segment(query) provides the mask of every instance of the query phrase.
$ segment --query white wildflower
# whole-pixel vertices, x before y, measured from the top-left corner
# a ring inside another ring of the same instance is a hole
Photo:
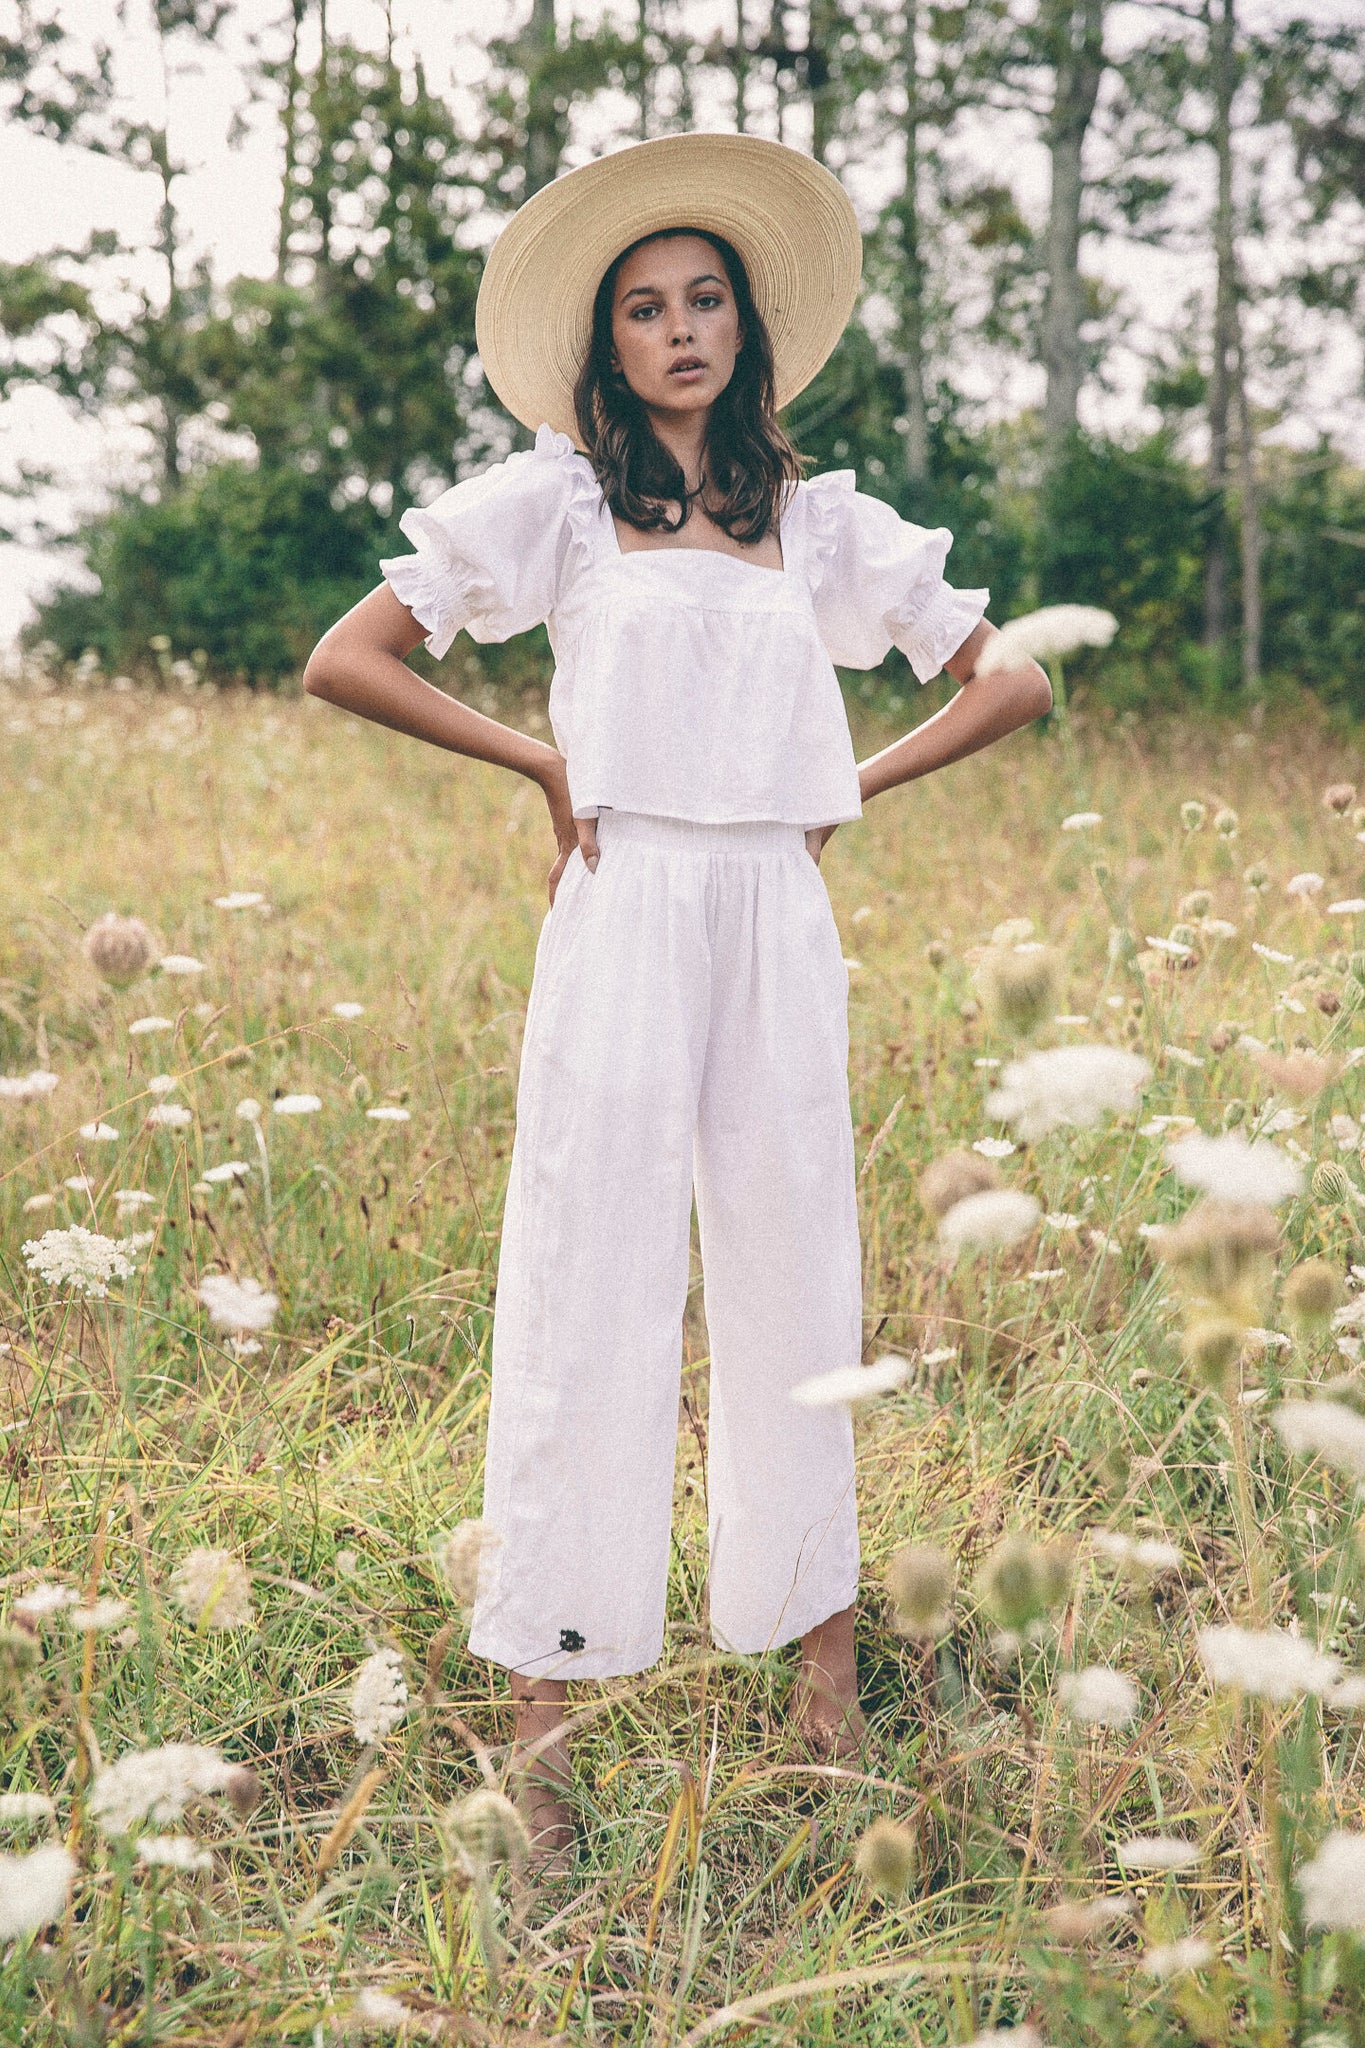
[[[213,898],[213,906],[226,911],[234,911],[254,907],[265,902],[264,893],[256,891],[234,891],[226,895]]]
[[[1164,1135],[1172,1130],[1187,1131],[1196,1129],[1196,1119],[1186,1114],[1159,1114],[1149,1119],[1139,1126],[1139,1134],[1148,1137]]]
[[[192,1125],[194,1119],[192,1111],[184,1105],[168,1102],[158,1102],[148,1112],[144,1122],[150,1127],[184,1128]]]
[[[1134,1538],[1122,1532],[1098,1529],[1089,1532],[1093,1550],[1108,1561],[1140,1572],[1153,1574],[1178,1568],[1182,1562],[1179,1550],[1164,1539],[1152,1538]]]
[[[205,964],[193,956],[185,954],[168,954],[161,957],[159,965],[163,973],[175,976],[190,976],[197,975],[205,971]]]
[[[488,1560],[502,1541],[502,1537],[481,1519],[466,1519],[434,1539],[432,1545],[433,1560],[460,1606],[469,1609],[486,1580]],[[342,1553],[337,1554],[338,1569],[342,1568]],[[355,1569],[355,1555],[348,1553],[352,1561],[350,1569]]]
[[[1066,1268],[1060,1266],[1055,1267],[1035,1269],[1028,1272],[1026,1278],[1033,1282],[1047,1282],[1065,1277]]]
[[[805,1378],[793,1385],[789,1393],[792,1400],[805,1407],[830,1407],[859,1404],[896,1389],[904,1383],[909,1370],[909,1361],[902,1357],[889,1356],[867,1366],[857,1365],[843,1367]]]
[[[1203,1937],[1191,1936],[1170,1943],[1149,1948],[1142,1957],[1142,1968],[1148,1974],[1162,1982],[1177,1975],[1206,1968],[1214,1959],[1215,1951],[1212,1945]]]
[[[1319,894],[1325,885],[1323,876],[1311,871],[1307,871],[1292,876],[1285,886],[1285,892],[1287,896],[1300,901],[1306,901]]]
[[[1182,1181],[1223,1202],[1275,1206],[1299,1191],[1302,1183],[1302,1171],[1276,1146],[1264,1140],[1249,1141],[1233,1131],[1213,1138],[1196,1131],[1167,1147],[1166,1159]]]
[[[166,1074],[159,1074],[151,1077],[145,1082],[146,1089],[154,1095],[160,1097],[168,1094],[174,1091],[178,1085],[176,1078]]]
[[[1081,811],[1070,814],[1061,821],[1061,830],[1069,832],[1085,831],[1103,823],[1103,814],[1092,811]]]
[[[87,1175],[75,1175],[65,1178],[63,1185],[66,1189],[77,1193],[88,1194],[94,1191],[97,1184],[93,1178]]]
[[[79,1597],[70,1587],[43,1582],[14,1600],[13,1612],[23,1620],[29,1622],[39,1622],[75,1604]]]
[[[177,1821],[193,1798],[229,1790],[243,1769],[227,1761],[217,1749],[201,1745],[177,1743],[151,1749],[130,1751],[113,1764],[101,1768],[94,1777],[88,1797],[89,1810],[104,1834],[127,1834],[142,1819],[161,1824]]]
[[[397,1122],[405,1122],[410,1120],[411,1112],[404,1106],[385,1104],[368,1109],[365,1113],[370,1120]]]
[[[348,1021],[357,1018],[365,1013],[365,1006],[359,1002],[351,1001],[342,1001],[331,1005],[331,1014]]]
[[[241,1181],[249,1175],[251,1168],[248,1163],[236,1160],[228,1160],[205,1170],[202,1179],[211,1186],[220,1184],[230,1181]]]
[[[1024,2025],[1002,2029],[987,2029],[965,2044],[965,2048],[1043,2048],[1042,2038],[1032,2026]]]
[[[991,640],[976,663],[977,674],[988,674],[1032,658],[1041,661],[1065,655],[1083,646],[1108,646],[1119,624],[1112,612],[1091,605],[1059,604],[1041,608],[1008,621]]]
[[[310,1093],[290,1093],[276,1098],[271,1106],[276,1115],[303,1115],[321,1110],[322,1104],[320,1097]]]
[[[1163,1871],[1174,1871],[1189,1868],[1199,1860],[1201,1852],[1198,1845],[1174,1836],[1156,1835],[1129,1837],[1115,1845],[1115,1855],[1124,1868]]]
[[[1365,914],[1365,898],[1355,897],[1332,902],[1326,907],[1329,915],[1354,916]]]
[[[148,1867],[166,1867],[189,1873],[200,1872],[211,1868],[211,1853],[189,1837],[176,1835],[166,1836],[143,1835],[138,1838],[136,1846],[139,1862]]]
[[[52,1287],[69,1286],[76,1292],[90,1298],[106,1298],[110,1279],[130,1277],[135,1268],[127,1240],[114,1240],[78,1225],[66,1230],[50,1229],[39,1239],[25,1241],[22,1248],[27,1265]]]
[[[1040,1216],[1040,1206],[1034,1197],[1019,1191],[1001,1188],[987,1190],[968,1196],[951,1207],[939,1223],[939,1243],[945,1255],[957,1259],[967,1248],[980,1249],[1005,1248],[1018,1242],[1033,1230]]]
[[[1146,935],[1145,944],[1150,948],[1167,957],[1182,959],[1191,956],[1194,951],[1193,946],[1187,942],[1161,936]]]
[[[139,1036],[175,1030],[174,1020],[157,1015],[152,1015],[133,1021],[128,1026],[129,1036]]]
[[[279,1307],[279,1297],[266,1290],[259,1281],[249,1278],[240,1281],[227,1274],[209,1274],[202,1277],[196,1295],[207,1310],[211,1321],[218,1327],[234,1332],[263,1332],[269,1328]]]
[[[1261,1128],[1264,1133],[1278,1135],[1283,1134],[1298,1128],[1306,1121],[1306,1112],[1285,1105],[1262,1120]]]
[[[1244,1348],[1253,1351],[1259,1355],[1268,1350],[1277,1350],[1288,1346],[1292,1340],[1287,1334],[1260,1326],[1251,1326],[1244,1331]]]
[[[1192,1070],[1203,1069],[1206,1064],[1204,1057],[1186,1048],[1173,1043],[1168,1043],[1161,1046],[1162,1055],[1168,1060]]]
[[[0,1944],[40,1930],[63,1916],[78,1867],[70,1851],[59,1845],[49,1845],[22,1856],[0,1856]]]
[[[1236,937],[1239,929],[1236,924],[1226,919],[1210,916],[1201,920],[1200,929],[1205,936],[1216,939],[1229,940]]]
[[[81,1125],[78,1136],[89,1142],[100,1143],[117,1142],[121,1136],[118,1129],[102,1121],[97,1121]]]
[[[1354,1479],[1365,1479],[1365,1419],[1343,1403],[1320,1399],[1281,1401],[1270,1419],[1287,1450],[1300,1455],[1316,1455]]]
[[[30,1792],[0,1792],[0,1826],[11,1827],[51,1817],[55,1811],[54,1802],[46,1795]]]
[[[1300,1868],[1296,1876],[1308,1926],[1365,1933],[1365,1835],[1337,1830],[1328,1835],[1315,1858]]]
[[[1065,1212],[1046,1212],[1043,1219],[1046,1225],[1052,1230],[1063,1233],[1075,1232],[1080,1228],[1082,1219],[1075,1215]]]
[[[1336,1112],[1329,1119],[1329,1128],[1339,1150],[1345,1151],[1355,1149],[1360,1145],[1362,1134],[1361,1127],[1355,1118],[1344,1112]]]
[[[1077,1045],[1030,1053],[1006,1066],[1001,1079],[1001,1087],[987,1098],[986,1113],[1010,1124],[1018,1138],[1029,1142],[1063,1125],[1087,1127],[1096,1123],[1107,1109],[1122,1112],[1135,1109],[1150,1072],[1146,1062],[1132,1052],[1101,1045]]]
[[[245,1567],[230,1550],[197,1547],[184,1556],[171,1577],[172,1596],[184,1614],[201,1629],[226,1629],[252,1625],[254,1620],[250,1602],[251,1580]]]
[[[971,1149],[984,1157],[991,1159],[1000,1159],[1013,1155],[1017,1148],[1013,1142],[1003,1138],[987,1136],[972,1142]]]
[[[59,1076],[44,1069],[35,1069],[25,1075],[0,1076],[0,1099],[27,1100],[40,1098],[52,1092],[59,1084]]]
[[[71,1627],[82,1633],[105,1633],[121,1624],[131,1612],[129,1601],[116,1597],[111,1596],[97,1599],[87,1604],[72,1605],[67,1611],[67,1619]]]
[[[973,1068],[985,1070],[998,1070],[1002,1063],[999,1057],[975,1057],[972,1062]]]
[[[1104,1666],[1088,1666],[1076,1672],[1063,1674],[1059,1681],[1059,1693],[1068,1712],[1077,1722],[1087,1727],[1126,1726],[1136,1717],[1139,1701],[1138,1688],[1130,1677]]]
[[[1253,941],[1251,951],[1269,963],[1281,965],[1292,965],[1295,955],[1276,950],[1260,942]]]
[[[131,1214],[145,1207],[154,1205],[156,1199],[150,1192],[137,1189],[119,1189],[114,1191],[114,1198],[120,1219],[126,1214]]]
[[[940,1346],[921,1354],[920,1364],[934,1366],[948,1363],[958,1356],[958,1346]]]
[[[385,1739],[400,1722],[407,1710],[409,1697],[399,1652],[385,1647],[370,1656],[359,1668],[352,1687],[351,1712],[356,1740],[363,1744],[377,1743]]]
[[[39,1213],[54,1206],[57,1198],[54,1193],[44,1192],[29,1197],[22,1203],[22,1213],[29,1214]]]
[[[259,1123],[262,1112],[260,1103],[254,1098],[248,1097],[240,1100],[236,1106],[235,1114],[238,1119],[255,1124]]]
[[[1323,1693],[1341,1675],[1340,1659],[1318,1651],[1309,1641],[1279,1629],[1249,1630],[1232,1624],[1201,1629],[1198,1635],[1199,1654],[1212,1681],[1281,1703],[1305,1695]]]

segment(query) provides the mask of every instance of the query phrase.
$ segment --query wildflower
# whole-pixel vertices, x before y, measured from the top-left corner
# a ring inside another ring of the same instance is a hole
[[[1170,1943],[1149,1948],[1143,1956],[1141,1966],[1145,1972],[1160,1981],[1165,1981],[1177,1975],[1206,1968],[1214,1959],[1215,1951],[1212,1945],[1202,1937],[1190,1936]]]
[[[172,1573],[171,1594],[186,1616],[201,1629],[224,1629],[254,1624],[250,1601],[251,1578],[239,1559],[226,1549],[197,1548],[188,1553]]]
[[[928,964],[936,970],[942,967],[948,956],[948,947],[941,938],[930,941],[924,948],[924,956]]]
[[[1331,784],[1324,790],[1322,800],[1325,807],[1339,815],[1343,814],[1355,805],[1357,793],[1355,785],[1349,782],[1342,781]]]
[[[78,1225],[66,1230],[50,1229],[39,1239],[25,1241],[22,1248],[27,1265],[52,1287],[69,1286],[73,1291],[88,1298],[107,1298],[109,1279],[130,1277],[135,1269],[129,1240],[115,1240]]]
[[[1034,941],[1009,947],[993,946],[986,950],[977,965],[976,980],[990,1019],[1001,1030],[1016,1036],[1029,1036],[1058,1008],[1060,963],[1054,951]]]
[[[1167,1541],[1157,1538],[1133,1538],[1123,1533],[1105,1530],[1091,1530],[1090,1536],[1091,1545],[1097,1554],[1138,1574],[1154,1574],[1179,1568],[1182,1560],[1179,1550]]]
[[[193,1124],[193,1112],[183,1105],[167,1102],[157,1102],[147,1113],[145,1123],[151,1127],[185,1128]]]
[[[1275,1146],[1263,1140],[1249,1141],[1232,1132],[1213,1137],[1195,1131],[1167,1146],[1166,1159],[1182,1181],[1225,1203],[1259,1205],[1272,1208],[1301,1189],[1302,1171]]]
[[[60,1845],[49,1845],[22,1856],[0,1855],[0,1944],[37,1931],[64,1916],[78,1865],[69,1851]]]
[[[331,1005],[331,1013],[339,1018],[346,1020],[352,1020],[364,1014],[365,1006],[359,1002],[351,1001],[342,1001]]]
[[[1016,916],[1002,921],[993,929],[990,940],[991,948],[1006,949],[1027,944],[1033,938],[1034,930],[1033,920],[1025,916]]]
[[[259,1281],[249,1278],[240,1281],[227,1274],[208,1274],[201,1279],[197,1295],[215,1326],[234,1332],[263,1332],[269,1328],[279,1307],[279,1298],[265,1289]]]
[[[1327,906],[1328,915],[1353,916],[1365,914],[1365,898],[1356,897],[1334,901]]]
[[[119,1130],[102,1121],[97,1121],[81,1125],[78,1135],[87,1142],[102,1143],[117,1142],[121,1136]]]
[[[1341,1073],[1343,1062],[1338,1058],[1326,1056],[1304,1049],[1298,1049],[1286,1055],[1278,1054],[1265,1050],[1254,1054],[1257,1066],[1277,1091],[1295,1101],[1311,1101]]]
[[[1181,823],[1186,832],[1192,833],[1202,828],[1207,814],[1205,804],[1198,799],[1190,799],[1183,802],[1180,809]]]
[[[1230,1203],[1208,1198],[1197,1203],[1176,1226],[1161,1229],[1151,1241],[1158,1256],[1172,1267],[1188,1292],[1213,1298],[1245,1325],[1253,1321],[1253,1303],[1267,1285],[1271,1258],[1280,1238],[1272,1211],[1259,1205]]]
[[[381,1742],[392,1732],[407,1711],[409,1696],[402,1669],[402,1658],[396,1650],[384,1647],[366,1659],[357,1672],[351,1692],[351,1712],[356,1740],[365,1744]]]
[[[1224,840],[1229,842],[1237,836],[1239,828],[1239,817],[1235,810],[1224,805],[1217,810],[1213,822],[1215,833]]]
[[[1325,1691],[1342,1672],[1338,1658],[1320,1652],[1306,1640],[1278,1629],[1248,1630],[1233,1624],[1199,1630],[1198,1650],[1212,1681],[1278,1702]]]
[[[130,1022],[128,1029],[130,1036],[138,1036],[174,1030],[175,1026],[173,1020],[157,1015],[152,1015]]]
[[[120,1220],[126,1215],[135,1213],[142,1208],[154,1205],[155,1198],[150,1192],[136,1189],[117,1189],[113,1194]]]
[[[1163,1871],[1175,1871],[1189,1868],[1199,1860],[1201,1852],[1198,1845],[1175,1836],[1157,1835],[1129,1837],[1115,1845],[1115,1855],[1124,1868]]]
[[[13,1601],[14,1616],[28,1623],[40,1622],[74,1604],[79,1596],[71,1589],[57,1584],[41,1583]]]
[[[449,1805],[441,1821],[442,1830],[460,1868],[471,1878],[491,1865],[502,1863],[518,1865],[524,1861],[529,1845],[525,1828],[515,1806],[506,1796],[489,1787],[481,1787]]]
[[[1105,1666],[1088,1666],[1076,1672],[1063,1674],[1058,1684],[1063,1703],[1074,1720],[1087,1727],[1126,1726],[1136,1717],[1139,1699],[1138,1690],[1132,1679]]]
[[[155,942],[147,925],[137,917],[121,917],[110,911],[91,924],[84,937],[83,948],[88,959],[102,977],[115,986],[126,986],[146,972],[156,958]]]
[[[1027,1636],[1051,1609],[1061,1604],[1069,1593],[1076,1546],[1067,1538],[1055,1538],[1042,1545],[1018,1533],[1003,1537],[984,1563],[978,1582],[983,1600],[994,1619],[1013,1636]]]
[[[1112,613],[1099,607],[1076,604],[1058,604],[1037,609],[1007,622],[988,644],[977,663],[977,674],[991,673],[1029,659],[1044,661],[1062,656],[1084,646],[1107,647],[1117,630],[1118,621]]]
[[[987,1136],[972,1142],[971,1150],[988,1159],[996,1160],[1011,1156],[1017,1149],[1013,1142],[1007,1139]]]
[[[410,1121],[411,1112],[405,1107],[389,1104],[384,1104],[366,1110],[365,1115],[372,1120],[398,1122]]]
[[[1341,1300],[1341,1280],[1335,1268],[1325,1259],[1315,1258],[1301,1262],[1293,1268],[1286,1282],[1284,1296],[1286,1310],[1296,1322],[1309,1328],[1328,1321]]]
[[[1307,871],[1295,875],[1285,884],[1286,895],[1304,904],[1321,892],[1325,885],[1323,876],[1311,871]]]
[[[1204,917],[1199,925],[1201,930],[1208,938],[1227,940],[1236,937],[1239,929],[1237,925],[1228,920],[1214,917]]]
[[[255,891],[236,891],[213,899],[214,906],[228,912],[257,906],[265,902],[264,893]]]
[[[163,973],[175,976],[192,976],[205,972],[205,965],[194,956],[183,954],[169,954],[161,957],[159,965]]]
[[[276,1115],[302,1115],[319,1111],[322,1107],[321,1099],[317,1095],[306,1093],[290,1093],[276,1098],[271,1106]],[[242,1114],[240,1104],[238,1113]]]
[[[1207,916],[1212,906],[1212,897],[1207,889],[1200,888],[1187,893],[1178,906],[1180,917],[1201,919]]]
[[[916,1843],[914,1833],[909,1827],[883,1815],[872,1822],[860,1839],[855,1856],[855,1867],[871,1890],[891,1899],[899,1898],[907,1889],[913,1877],[916,1860]]]
[[[1016,1190],[1000,1188],[972,1195],[957,1203],[942,1217],[939,1228],[939,1243],[945,1255],[955,1259],[966,1249],[993,1249],[1011,1246],[1029,1234],[1037,1224],[1041,1208],[1034,1197]]]
[[[1358,1149],[1362,1138],[1362,1127],[1355,1118],[1343,1112],[1336,1112],[1329,1119],[1329,1129],[1340,1150],[1346,1151]]]
[[[212,1186],[231,1181],[239,1182],[247,1177],[251,1170],[248,1163],[236,1160],[229,1160],[204,1170],[202,1177],[205,1182]]]
[[[1311,1191],[1315,1198],[1323,1202],[1341,1203],[1349,1199],[1354,1191],[1351,1178],[1337,1161],[1321,1161],[1314,1170],[1311,1181]]]
[[[1259,942],[1253,941],[1251,951],[1269,964],[1282,965],[1293,965],[1294,955],[1270,947]]]
[[[1043,1917],[1054,1939],[1065,1947],[1077,1947],[1091,1941],[1107,1926],[1130,1915],[1135,1907],[1131,1895],[1124,1894],[1116,1896],[1104,1896],[1086,1900],[1064,1900],[1048,1910]]]
[[[1093,811],[1081,811],[1069,815],[1062,820],[1061,830],[1069,832],[1085,831],[1103,823],[1103,815]]]
[[[894,1552],[887,1569],[886,1580],[898,1632],[915,1640],[930,1641],[943,1633],[948,1625],[955,1580],[955,1565],[946,1553],[934,1545],[907,1543]]]
[[[105,1835],[128,1834],[140,1820],[161,1824],[177,1821],[194,1798],[224,1792],[237,1803],[254,1783],[254,1773],[225,1759],[216,1748],[192,1744],[171,1744],[156,1748],[131,1751],[96,1773],[88,1797],[89,1810]]]
[[[868,1366],[855,1365],[836,1368],[825,1373],[805,1378],[792,1386],[789,1397],[804,1407],[828,1407],[857,1404],[894,1390],[903,1384],[908,1372],[908,1361],[902,1357],[888,1356]]]
[[[1107,1109],[1121,1113],[1135,1109],[1151,1070],[1138,1055],[1117,1048],[1098,1045],[1077,1045],[1030,1053],[1006,1066],[1001,1077],[1001,1086],[986,1099],[987,1114],[1009,1123],[1017,1138],[1029,1142],[1063,1125],[1086,1127],[1096,1124]]]
[[[1307,1925],[1329,1929],[1365,1932],[1365,1835],[1337,1830],[1328,1835],[1315,1858],[1300,1868],[1296,1876]]]
[[[67,1619],[71,1627],[83,1633],[106,1633],[123,1622],[131,1611],[130,1605],[126,1600],[115,1597],[105,1597],[86,1604],[71,1605],[67,1611]]]
[[[95,1180],[87,1175],[75,1175],[64,1178],[63,1187],[73,1192],[85,1194],[92,1193],[96,1186]]]
[[[212,1860],[210,1852],[188,1837],[175,1835],[169,1836],[155,1836],[143,1835],[138,1838],[136,1846],[139,1863],[149,1867],[167,1867],[188,1873],[204,1871],[210,1868]]]
[[[1224,1315],[1200,1315],[1192,1322],[1183,1339],[1184,1352],[1199,1382],[1220,1392],[1224,1389],[1228,1372],[1241,1355],[1243,1323]]]
[[[968,1151],[959,1150],[946,1154],[930,1163],[920,1175],[917,1189],[921,1203],[930,1215],[938,1219],[970,1196],[998,1188],[1002,1179],[994,1165]]]
[[[1182,938],[1147,935],[1145,941],[1147,946],[1173,959],[1182,960],[1190,958],[1195,950],[1191,941]]]
[[[465,1519],[450,1531],[437,1536],[432,1543],[433,1560],[459,1605],[466,1609],[471,1608],[486,1576],[487,1559],[503,1539],[482,1519]],[[342,1568],[342,1553],[337,1554],[338,1569]],[[354,1553],[349,1553],[353,1571],[355,1563]]]
[[[35,1069],[25,1075],[0,1076],[0,1100],[26,1100],[39,1099],[53,1091],[59,1084],[59,1076],[44,1069]]]
[[[1024,2025],[1002,2029],[987,2029],[965,2044],[965,2048],[1043,2048],[1042,2038],[1032,2026]]]
[[[255,1098],[247,1097],[238,1102],[235,1112],[236,1118],[258,1125],[262,1113],[261,1105]]]
[[[1287,1450],[1298,1455],[1316,1455],[1353,1479],[1365,1479],[1365,1419],[1343,1403],[1329,1399],[1283,1401],[1270,1418]]]
[[[0,1826],[12,1827],[50,1817],[55,1811],[54,1802],[46,1795],[28,1792],[0,1792]]]
[[[1044,1223],[1054,1231],[1067,1233],[1076,1231],[1080,1228],[1081,1218],[1066,1212],[1047,1212],[1044,1216]]]

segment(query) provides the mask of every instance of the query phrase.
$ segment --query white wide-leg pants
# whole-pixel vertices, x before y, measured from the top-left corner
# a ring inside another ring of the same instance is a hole
[[[795,1639],[855,1599],[860,1564],[849,1410],[804,1408],[789,1398],[793,1383],[861,1356],[861,1270],[847,1073],[847,969],[823,880],[798,827],[771,823],[712,825],[604,810],[595,872],[571,855],[540,933],[524,1038],[495,1311],[483,1519],[501,1540],[486,1556],[469,1648],[526,1676],[602,1678],[646,1669],[662,1655],[693,1186],[697,1201],[711,1362],[707,1474],[710,1620],[717,1646],[754,1654]]]

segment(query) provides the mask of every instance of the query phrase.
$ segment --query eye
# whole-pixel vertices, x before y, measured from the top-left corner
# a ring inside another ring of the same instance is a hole
[[[642,305],[632,310],[629,317],[633,320],[639,320],[642,316],[652,314],[658,309],[651,305]]]
[[[722,303],[719,295],[715,293],[705,293],[698,296],[695,302],[698,306],[703,308],[718,305]]]

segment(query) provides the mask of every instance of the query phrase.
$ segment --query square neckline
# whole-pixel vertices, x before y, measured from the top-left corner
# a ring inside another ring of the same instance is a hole
[[[789,576],[787,543],[784,531],[795,496],[794,492],[780,515],[777,531],[783,566],[775,569],[767,565],[750,561],[721,549],[670,544],[627,549],[622,548],[614,514],[603,496],[602,509],[607,517],[616,558],[623,561],[636,555],[659,554],[677,554],[717,556],[741,567],[781,579]]]

